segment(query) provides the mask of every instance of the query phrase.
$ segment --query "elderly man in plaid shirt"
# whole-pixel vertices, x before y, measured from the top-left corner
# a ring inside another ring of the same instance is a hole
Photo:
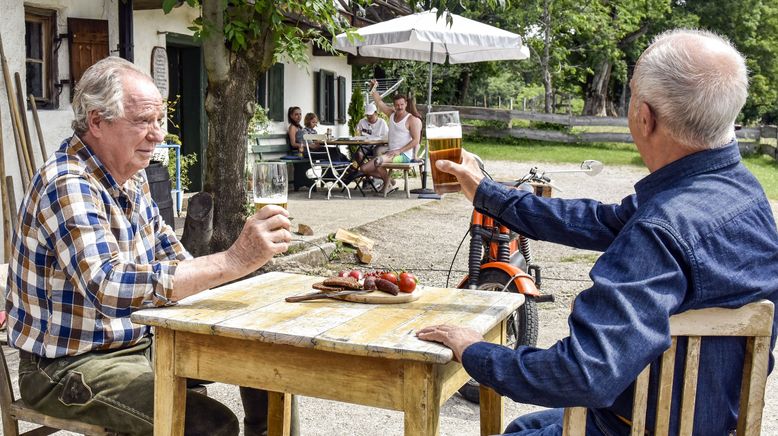
[[[14,238],[6,298],[9,344],[20,350],[19,385],[22,399],[33,408],[50,415],[97,424],[125,434],[153,434],[153,374],[148,358],[151,341],[149,327],[131,323],[129,314],[141,308],[163,306],[255,271],[275,254],[286,251],[290,238],[288,214],[282,207],[268,206],[249,218],[237,241],[227,251],[193,259],[181,245],[171,228],[163,222],[151,197],[143,169],[147,166],[155,148],[164,138],[162,123],[166,115],[162,97],[149,76],[125,60],[111,56],[90,67],[77,84],[72,105],[75,115],[73,136],[62,143],[36,175],[20,209],[19,229]],[[239,428],[235,415],[224,405],[201,394],[187,393],[186,434],[221,435],[238,434]]]

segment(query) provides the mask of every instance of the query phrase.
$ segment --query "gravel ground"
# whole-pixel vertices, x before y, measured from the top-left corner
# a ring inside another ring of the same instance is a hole
[[[407,269],[416,272],[424,285],[445,286],[452,258],[467,231],[472,208],[460,194],[445,195],[444,200],[424,204],[409,210],[380,219],[353,230],[375,240],[376,268]],[[567,335],[566,321],[572,299],[589,285],[588,272],[598,255],[594,252],[569,248],[553,244],[539,242],[532,245],[535,262],[543,267],[543,289],[557,296],[555,303],[539,304],[540,331],[537,345],[544,347]],[[301,434],[305,436],[358,435],[402,435],[402,413],[361,406],[303,397],[300,402]],[[555,196],[566,198],[589,197],[605,202],[615,202],[632,192],[634,183],[647,174],[646,170],[630,167],[606,167],[600,175],[591,178],[581,174],[561,174],[554,177],[554,182],[561,190],[555,190]],[[440,435],[479,435],[479,408],[456,395],[441,408]],[[763,421],[763,435],[778,434],[778,389],[775,375],[768,379],[766,404]],[[209,394],[226,404],[243,418],[237,387],[216,383],[209,386]],[[526,163],[520,167],[510,162],[487,162],[487,168],[497,180],[511,180],[521,175],[516,170],[525,171],[534,164]],[[332,263],[326,268],[313,268],[290,264],[287,270],[316,274],[322,274],[353,267],[351,253],[343,253],[341,261]],[[467,240],[453,265],[449,286],[454,286],[465,273]],[[506,400],[506,422],[520,415],[540,408]],[[570,165],[542,165],[546,169],[570,169]],[[773,203],[774,212],[778,211],[778,203]]]
[[[455,286],[466,271],[467,238],[453,265],[451,279],[447,281],[448,270],[454,255],[468,228],[472,207],[460,194],[445,196],[442,201],[425,204],[415,208],[362,226],[355,231],[375,240],[377,257],[374,267],[379,268],[408,269],[417,273],[422,284],[434,286]],[[542,242],[536,242],[532,245],[534,261],[543,267],[543,290],[555,294],[556,302],[539,304],[540,331],[537,346],[548,347],[568,334],[567,319],[571,302],[576,295],[591,284],[588,273],[599,253]],[[370,408],[304,398],[302,411],[304,435],[363,434],[402,435],[401,414]],[[626,167],[605,167],[601,174],[591,177],[581,174],[560,174],[553,177],[554,183],[559,189],[554,192],[554,197],[569,198],[591,198],[610,203],[617,202],[634,191],[633,184],[648,174],[646,169]],[[456,395],[442,407],[440,434],[445,435],[478,435],[478,407]],[[763,435],[778,434],[778,383],[774,374],[768,380],[766,404],[763,417]],[[496,180],[509,180],[517,178],[517,164],[510,162],[488,162],[486,168]],[[515,403],[506,399],[506,422],[525,413],[541,409],[535,406]],[[343,263],[332,263],[329,270],[317,270],[321,274],[354,267],[350,255],[343,255]],[[537,164],[547,170],[571,168],[570,166]],[[327,419],[320,419],[317,410],[326,410]],[[519,170],[524,171],[534,164],[528,163]],[[778,212],[778,202],[773,202],[774,213]],[[348,431],[342,427],[348,423]]]

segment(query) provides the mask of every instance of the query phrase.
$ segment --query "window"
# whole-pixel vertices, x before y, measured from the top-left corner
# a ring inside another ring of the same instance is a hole
[[[268,110],[268,118],[273,121],[286,121],[284,106],[284,63],[276,63],[267,71],[259,77],[257,82],[256,101],[259,105]]]
[[[315,87],[315,93],[317,113],[321,124],[335,124],[335,94],[336,90],[334,73],[326,70],[321,70],[314,73]]]
[[[57,108],[57,96],[54,91],[54,86],[56,78],[56,63],[53,48],[54,38],[56,34],[56,12],[53,10],[25,7],[25,54],[26,86],[27,94],[32,94],[35,98],[38,108]]]

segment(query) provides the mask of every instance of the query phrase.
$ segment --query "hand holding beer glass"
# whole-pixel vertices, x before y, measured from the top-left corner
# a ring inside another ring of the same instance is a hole
[[[461,144],[462,132],[458,111],[451,111],[447,112],[431,112],[427,115],[426,130],[426,135],[429,143],[430,161],[434,191],[438,194],[457,192],[461,190],[461,186],[455,176],[438,170],[435,165],[437,160],[448,160],[458,163],[462,162]]]
[[[288,187],[286,163],[282,162],[256,162],[254,165],[253,178],[253,194],[256,213],[263,207],[271,204],[280,206],[287,209],[288,203]]]

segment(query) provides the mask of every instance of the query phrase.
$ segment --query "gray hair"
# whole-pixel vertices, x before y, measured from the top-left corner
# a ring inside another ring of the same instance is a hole
[[[152,80],[150,76],[134,64],[124,59],[114,56],[110,56],[99,61],[88,68],[79,80],[76,86],[72,103],[74,118],[72,125],[73,130],[79,135],[85,133],[88,129],[88,117],[90,112],[97,111],[102,119],[109,121],[124,117],[124,93],[122,79],[128,75],[138,75]]]
[[[658,35],[650,46],[641,56],[635,68],[633,79],[632,97],[637,104],[645,102],[652,108],[657,117],[667,128],[672,138],[694,151],[720,147],[734,139],[734,123],[747,98],[748,90],[747,68],[743,56],[725,39],[711,32],[699,30],[677,29]]]

